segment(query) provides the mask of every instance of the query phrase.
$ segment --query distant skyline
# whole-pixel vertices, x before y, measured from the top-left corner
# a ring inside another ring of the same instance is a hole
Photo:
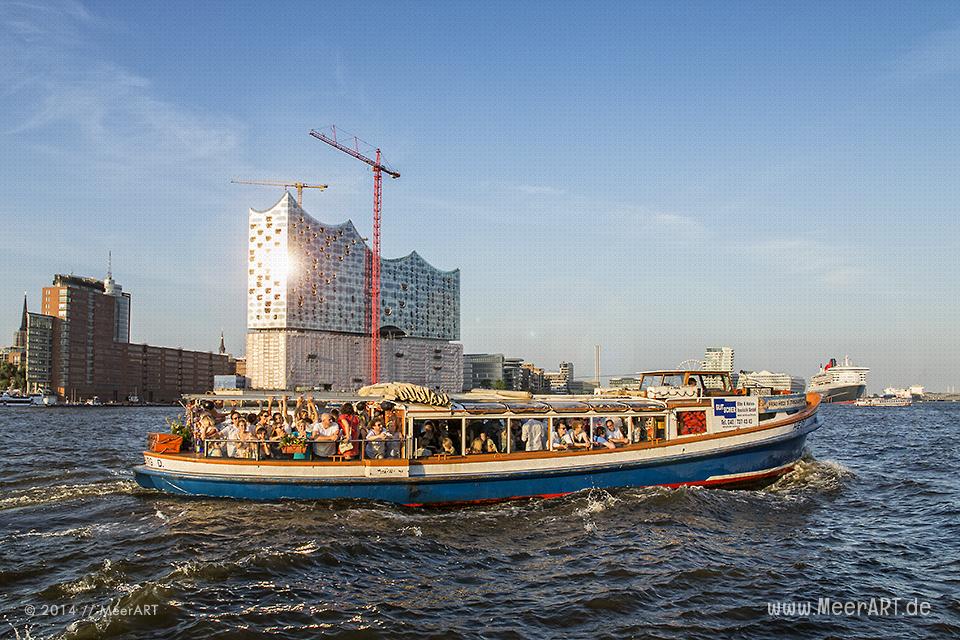
[[[516,5],[512,3],[314,5],[70,2],[12,2],[0,4],[0,213],[6,242],[0,256],[0,343],[9,344],[18,325],[23,291],[37,311],[40,291],[59,272],[103,278],[112,249],[114,276],[132,296],[132,341],[215,351],[223,328],[229,351],[241,352],[245,333],[245,231],[247,208],[266,209],[279,199],[281,190],[230,184],[230,178],[294,179],[327,183],[329,191],[303,193],[307,212],[333,224],[350,218],[363,236],[371,233],[371,176],[362,166],[309,137],[307,131],[333,123],[378,145],[403,177],[384,183],[383,256],[417,252],[439,269],[461,268],[462,340],[466,352],[503,352],[554,370],[561,359],[574,361],[578,378],[593,375],[593,345],[602,344],[604,376],[677,365],[713,346],[734,346],[737,368],[780,370],[808,378],[831,356],[871,367],[870,390],[919,383],[934,391],[960,385],[960,239],[958,163],[960,159],[960,6],[955,3],[788,4],[657,3]]]

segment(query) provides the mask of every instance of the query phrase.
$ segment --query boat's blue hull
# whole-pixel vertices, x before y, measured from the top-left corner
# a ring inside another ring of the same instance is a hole
[[[679,456],[653,461],[611,465],[560,471],[516,473],[478,477],[447,477],[439,478],[415,477],[392,479],[236,478],[224,476],[200,476],[176,473],[139,466],[135,470],[136,481],[143,487],[175,494],[260,500],[296,499],[300,500],[363,499],[411,505],[493,501],[524,497],[563,495],[589,488],[698,485],[737,485],[771,479],[786,472],[802,455],[806,437],[812,428],[794,431],[789,437],[695,457]],[[411,476],[416,465],[416,461],[411,461]]]

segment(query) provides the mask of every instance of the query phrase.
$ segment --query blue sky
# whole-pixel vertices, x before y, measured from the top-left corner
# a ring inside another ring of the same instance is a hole
[[[734,345],[738,368],[769,368],[809,376],[825,358],[847,354],[873,369],[872,388],[918,382],[938,390],[960,383],[959,195],[960,6],[955,3],[718,3],[532,4],[501,3],[218,4],[13,1],[0,8],[0,216],[4,231],[0,324],[15,330],[23,290],[34,308],[54,271],[102,276],[112,248],[115,276],[133,295],[133,339],[210,350],[224,328],[230,348],[241,350],[245,328],[244,228],[247,208],[273,205],[280,192],[229,184],[230,177],[291,178],[330,183],[330,191],[305,193],[305,207],[317,218],[335,223],[350,217],[364,234],[370,230],[371,178],[361,165],[310,138],[306,131],[333,123],[379,145],[403,177],[385,184],[383,243],[387,257],[417,250],[437,267],[462,269],[462,338],[467,351],[502,351],[554,369],[560,359],[573,359],[580,375],[592,375],[593,344],[603,344],[603,369],[611,375],[676,364],[712,345]]]

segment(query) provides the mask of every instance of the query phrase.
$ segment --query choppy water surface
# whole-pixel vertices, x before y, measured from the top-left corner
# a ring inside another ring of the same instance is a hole
[[[905,409],[823,408],[825,427],[811,437],[809,458],[795,472],[764,491],[634,489],[585,492],[555,501],[532,501],[477,508],[417,510],[371,503],[250,503],[165,496],[137,489],[130,475],[148,430],[156,430],[171,409],[0,409],[0,637],[155,638],[311,637],[321,635],[360,637],[473,637],[514,638],[571,636],[623,638],[957,637],[960,633],[960,495],[955,471],[960,465],[960,405],[928,404]],[[863,609],[858,616],[817,611],[817,598],[882,605],[882,598],[901,598],[896,615]],[[768,603],[813,603],[810,614],[771,613]],[[930,607],[927,615],[904,616],[913,599]]]

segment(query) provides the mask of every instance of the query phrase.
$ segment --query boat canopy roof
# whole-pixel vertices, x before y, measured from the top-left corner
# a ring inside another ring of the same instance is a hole
[[[499,397],[495,392],[485,397],[476,393],[453,396],[448,406],[437,406],[399,401],[388,398],[342,393],[325,393],[313,395],[316,402],[331,405],[362,402],[373,403],[388,401],[411,412],[420,413],[450,414],[454,417],[501,414],[528,415],[590,413],[621,413],[663,410],[666,405],[663,401],[638,397],[550,396],[541,397],[513,398]],[[182,396],[185,401],[206,400],[251,407],[272,397],[276,403],[284,393],[245,392],[241,394],[190,394]],[[294,401],[291,393],[288,397],[288,405],[293,407]]]
[[[682,375],[686,374],[691,375],[720,376],[730,377],[730,372],[726,371],[704,370],[654,370],[652,371],[647,371],[639,372],[635,375],[642,376],[664,376]]]

